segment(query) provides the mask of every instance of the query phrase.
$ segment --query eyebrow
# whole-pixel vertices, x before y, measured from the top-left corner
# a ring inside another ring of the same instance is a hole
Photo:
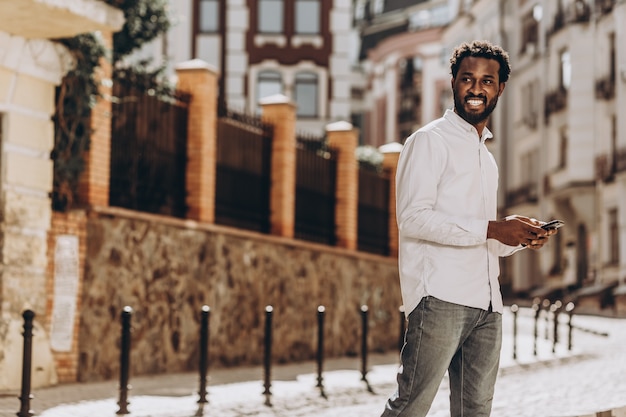
[[[475,76],[474,72],[466,71],[458,74],[457,73],[457,77],[468,76]],[[496,79],[496,77],[495,75],[487,74],[481,77],[482,78]]]

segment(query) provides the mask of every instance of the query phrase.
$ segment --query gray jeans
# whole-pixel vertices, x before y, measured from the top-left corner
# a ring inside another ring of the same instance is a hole
[[[450,385],[450,417],[489,417],[491,410],[495,383],[498,372],[502,335],[502,318],[501,314],[442,301],[433,297],[425,297],[409,315],[404,344],[401,355],[401,365],[397,376],[398,390],[385,404],[385,409],[381,417],[422,417],[427,415],[444,375],[448,370]]]

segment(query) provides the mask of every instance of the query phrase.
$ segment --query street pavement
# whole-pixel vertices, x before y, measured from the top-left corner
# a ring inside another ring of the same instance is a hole
[[[208,403],[198,404],[199,376],[193,373],[175,374],[131,378],[127,410],[132,417],[180,417],[203,416],[236,417],[379,417],[387,397],[395,391],[395,379],[398,366],[398,352],[369,355],[365,381],[361,372],[361,357],[325,360],[322,387],[318,387],[316,364],[312,362],[273,366],[270,395],[264,395],[263,370],[260,366],[210,370],[207,398]],[[523,307],[517,314],[517,337],[513,338],[514,316],[507,308],[503,318],[504,333],[500,372],[493,404],[492,417],[587,417],[603,411],[614,410],[607,417],[626,417],[626,319],[573,315],[572,349],[568,348],[568,315],[560,314],[557,343],[553,342],[553,321],[539,318],[536,345],[534,337],[534,311]],[[120,410],[117,381],[68,385],[34,390],[30,408],[40,417],[113,417]],[[442,383],[428,417],[449,417],[447,377]],[[16,395],[0,396],[0,417],[15,416],[21,406]]]

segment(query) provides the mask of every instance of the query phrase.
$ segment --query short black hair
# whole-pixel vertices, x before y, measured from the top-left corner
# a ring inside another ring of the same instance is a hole
[[[470,43],[464,42],[455,48],[450,59],[452,77],[456,78],[460,66],[463,59],[469,56],[474,57],[479,57],[496,60],[500,64],[499,75],[499,82],[503,83],[508,81],[511,70],[508,53],[504,49],[499,46],[495,45],[488,41],[482,40],[475,40]]]

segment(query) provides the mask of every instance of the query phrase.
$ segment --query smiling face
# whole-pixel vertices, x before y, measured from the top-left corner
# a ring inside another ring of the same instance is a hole
[[[504,89],[505,83],[499,83],[499,72],[500,64],[496,60],[480,57],[467,56],[461,61],[457,75],[452,80],[452,87],[454,99],[455,112],[465,120],[476,128],[480,136],[489,116],[495,108],[499,97]]]

